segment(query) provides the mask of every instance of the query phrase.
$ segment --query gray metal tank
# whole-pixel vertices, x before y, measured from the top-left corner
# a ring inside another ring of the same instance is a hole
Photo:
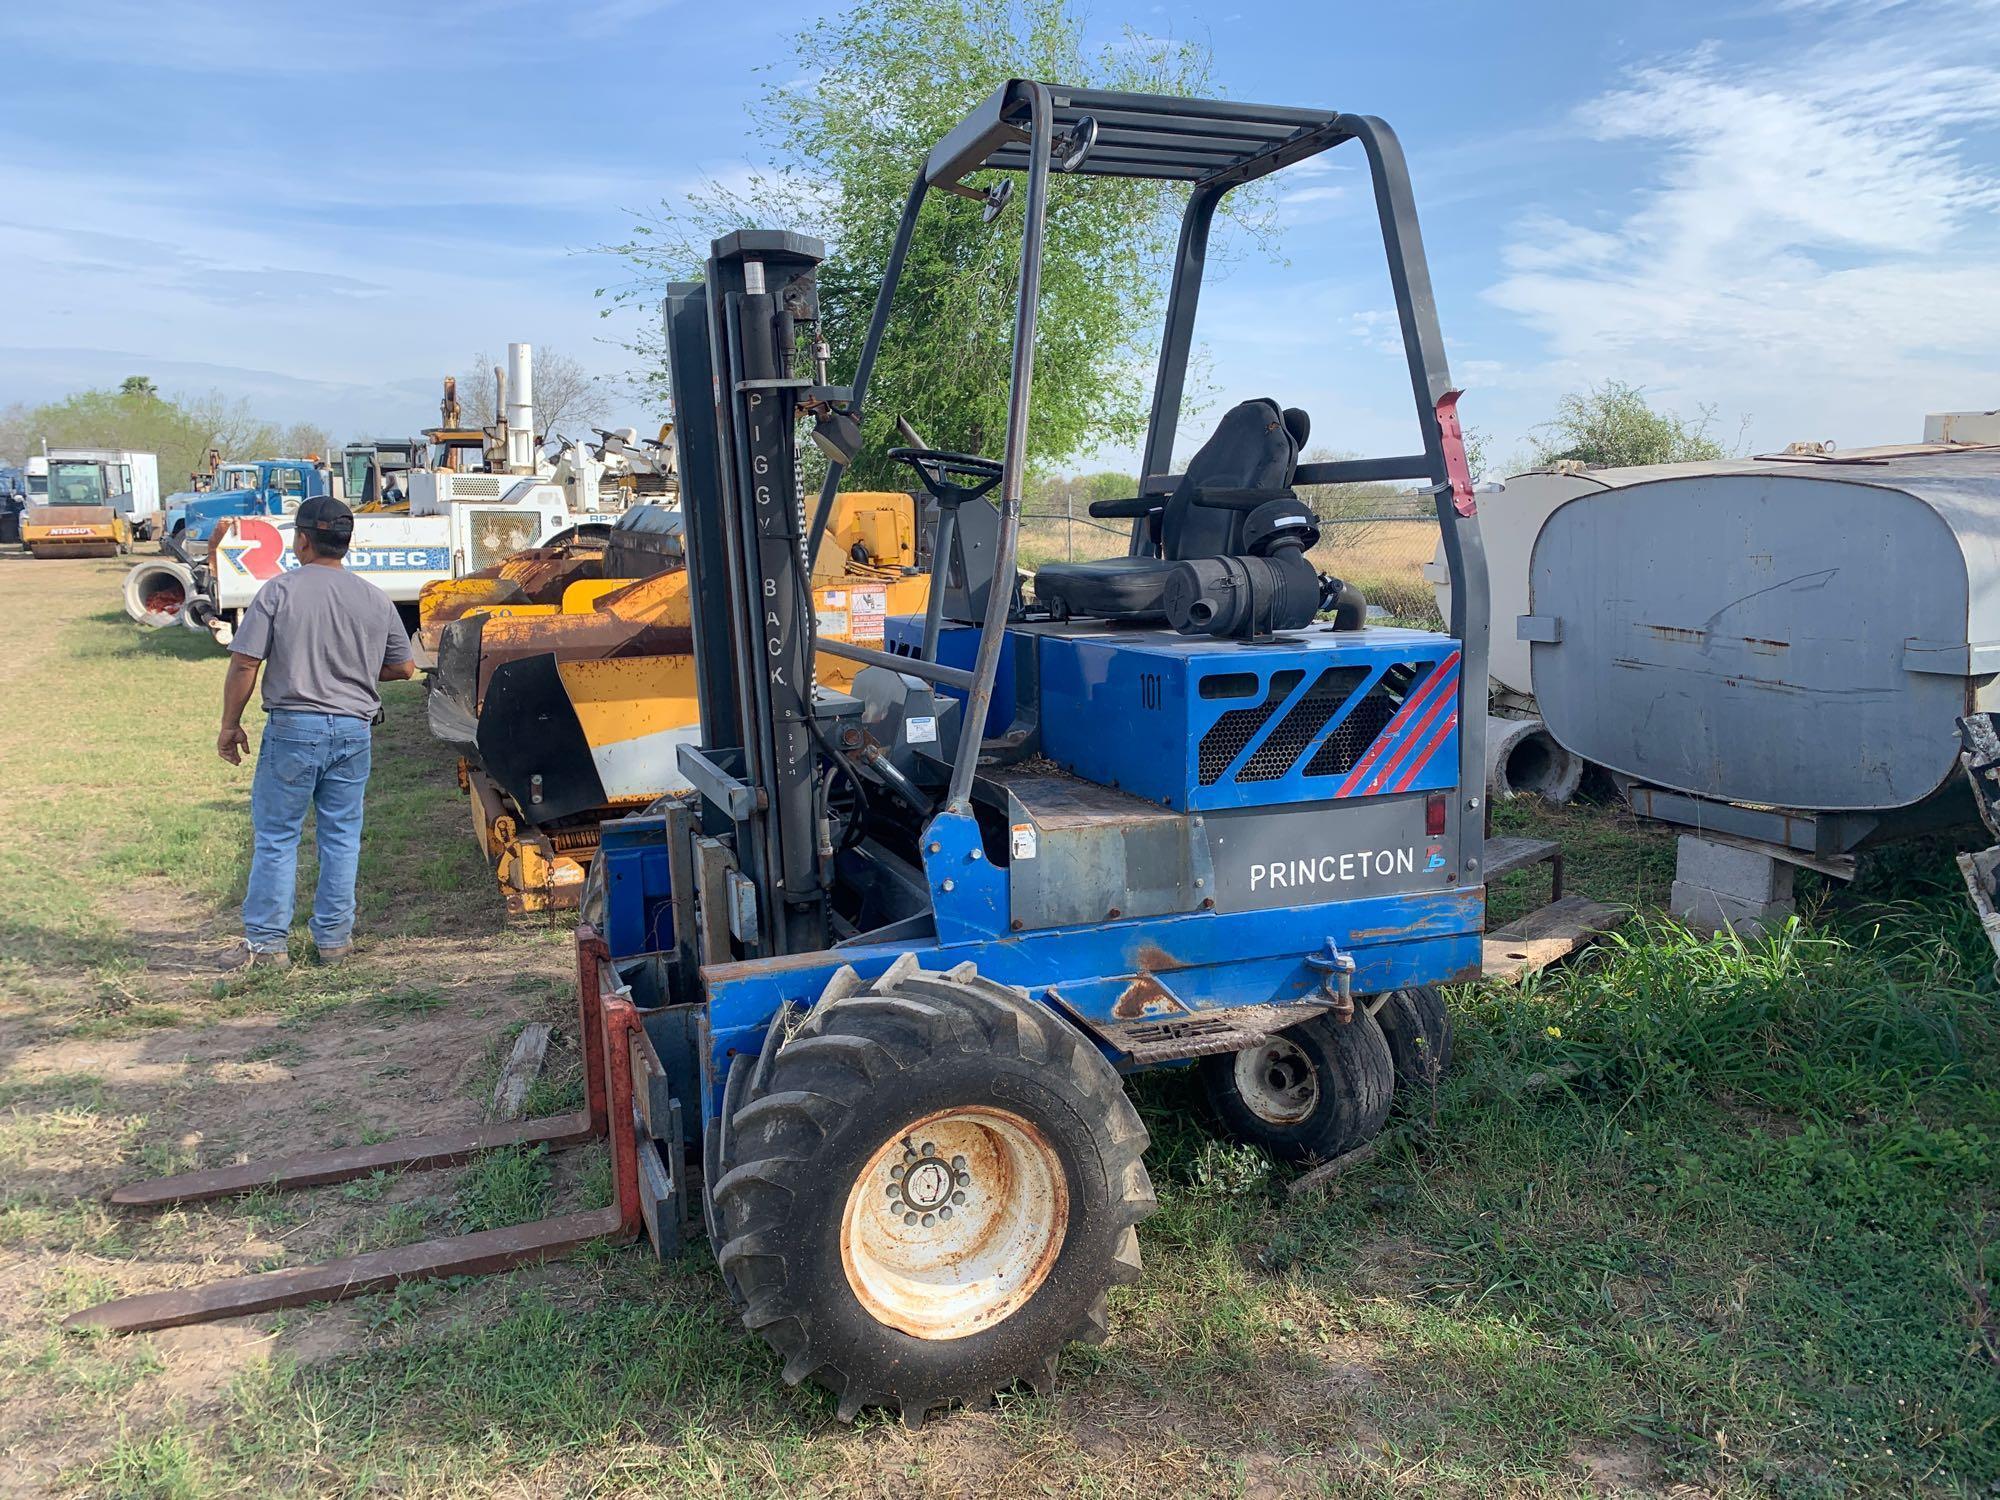
[[[1539,530],[1529,565],[1529,605],[1517,628],[1530,647],[1533,690],[1550,732],[1573,753],[1649,784],[1694,797],[1777,810],[1855,814],[1835,848],[1892,830],[1899,814],[1957,786],[1955,718],[1975,708],[2000,709],[2000,447],[1866,449],[1832,457],[1789,456],[1652,470],[1599,470],[1590,477],[1607,485],[1560,503]]]

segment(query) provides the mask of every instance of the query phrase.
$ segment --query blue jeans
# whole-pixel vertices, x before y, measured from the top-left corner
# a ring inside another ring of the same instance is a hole
[[[319,871],[310,930],[317,947],[329,951],[350,943],[356,910],[355,889],[363,823],[364,796],[371,765],[372,729],[367,721],[347,716],[281,711],[268,716],[259,748],[251,801],[255,848],[241,913],[247,943],[261,952],[286,949],[295,901],[298,848],[308,807],[316,810]]]

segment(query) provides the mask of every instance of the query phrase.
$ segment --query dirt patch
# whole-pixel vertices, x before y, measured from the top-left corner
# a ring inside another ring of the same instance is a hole
[[[218,986],[217,963],[234,945],[233,918],[162,882],[142,880],[121,895],[114,912],[134,959],[110,993],[88,972],[44,974],[73,1004],[13,1005],[0,1015],[0,1082],[13,1102],[0,1116],[8,1211],[0,1248],[0,1449],[35,1484],[95,1459],[125,1420],[218,1413],[239,1376],[277,1358],[303,1364],[352,1352],[367,1340],[367,1320],[352,1308],[326,1308],[109,1341],[57,1332],[64,1313],[96,1301],[371,1248],[384,1230],[415,1238],[436,1222],[462,1170],[140,1215],[107,1210],[101,1202],[111,1187],[139,1177],[477,1123],[485,1116],[484,1075],[512,1027],[550,1016],[569,964],[558,935],[497,960],[490,933],[372,939],[333,989],[310,967],[259,982],[252,997]],[[574,1061],[573,1024],[551,1056],[552,1069]]]
[[[1698,1492],[1683,1486],[1668,1487],[1655,1456],[1647,1449],[1607,1442],[1579,1446],[1570,1456],[1580,1470],[1592,1494],[1607,1496],[1650,1496],[1671,1494],[1692,1497]]]

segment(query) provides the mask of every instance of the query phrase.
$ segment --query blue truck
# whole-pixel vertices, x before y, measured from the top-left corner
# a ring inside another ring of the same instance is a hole
[[[0,466],[0,544],[15,544],[21,541],[21,518],[28,500],[25,470],[18,467]]]
[[[292,513],[303,500],[330,493],[327,475],[319,466],[306,460],[268,459],[220,465],[207,491],[190,490],[169,496],[161,546],[163,552],[185,554],[190,546],[206,545],[219,520],[232,517],[272,516]]]

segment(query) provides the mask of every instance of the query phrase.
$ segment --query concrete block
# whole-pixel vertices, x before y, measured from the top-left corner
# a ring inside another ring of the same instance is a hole
[[[1762,903],[1751,903],[1701,887],[1675,882],[1672,888],[1670,902],[1675,915],[1695,930],[1709,933],[1732,932],[1745,938],[1753,938],[1782,923],[1795,913],[1795,903],[1789,899]]]
[[[1681,835],[1678,841],[1676,883],[1706,889],[1752,905],[1792,901],[1794,866],[1778,858],[1743,847],[1711,841],[1692,835]]]

